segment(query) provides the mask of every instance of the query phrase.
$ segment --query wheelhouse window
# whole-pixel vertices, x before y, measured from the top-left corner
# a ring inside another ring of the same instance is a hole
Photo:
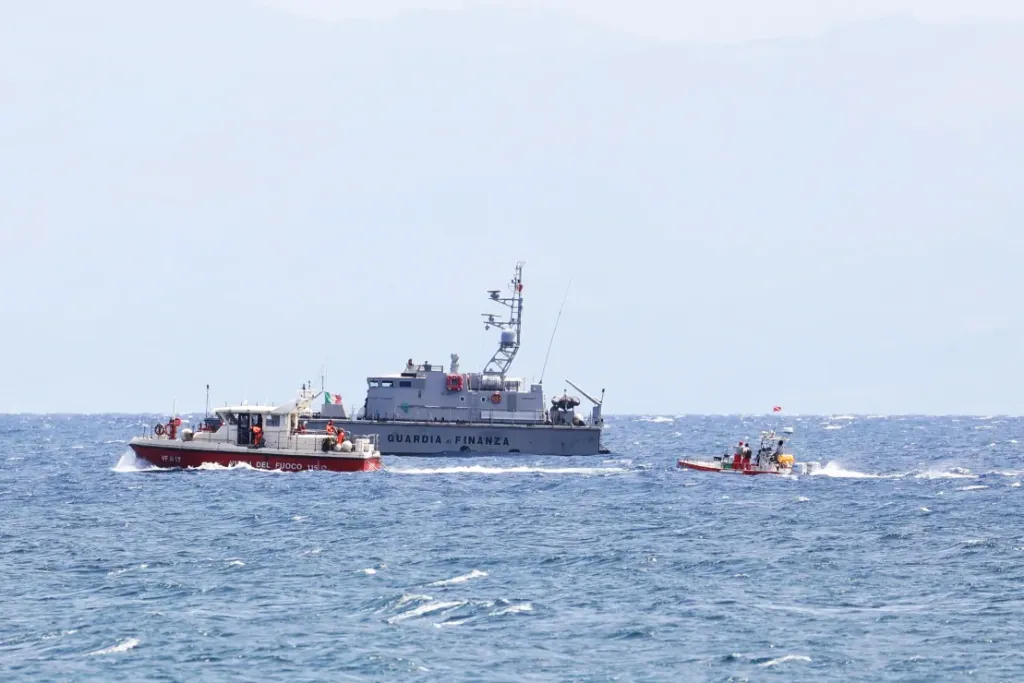
[[[406,388],[411,388],[412,384],[412,382],[407,380],[404,380],[399,382],[399,387]]]
[[[270,427],[279,427],[281,423],[281,415],[267,415],[265,418],[265,426]]]

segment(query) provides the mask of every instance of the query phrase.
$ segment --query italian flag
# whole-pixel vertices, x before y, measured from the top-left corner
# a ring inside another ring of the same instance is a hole
[[[342,397],[337,394],[332,394],[325,391],[325,404],[342,404]]]

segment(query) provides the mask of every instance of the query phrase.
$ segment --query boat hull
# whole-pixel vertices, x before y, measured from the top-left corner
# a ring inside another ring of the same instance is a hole
[[[602,428],[588,426],[516,425],[480,423],[458,424],[438,422],[347,420],[334,419],[333,424],[353,436],[379,435],[379,451],[386,455],[435,456],[491,454],[519,454],[536,456],[553,455],[571,456],[603,454],[609,452],[600,446]]]
[[[197,468],[203,465],[212,464],[228,467],[240,464],[246,464],[256,469],[291,471],[304,471],[311,470],[341,472],[374,471],[382,468],[380,457],[347,456],[343,454],[303,454],[271,449],[224,448],[196,446],[187,448],[180,442],[167,442],[162,444],[155,440],[151,443],[133,442],[129,444],[137,457],[157,467],[173,469]]]
[[[771,468],[771,469],[755,467],[736,469],[724,467],[720,461],[696,461],[678,460],[677,467],[698,471],[747,475],[760,475],[764,474],[775,475],[791,474],[791,469],[787,468]]]

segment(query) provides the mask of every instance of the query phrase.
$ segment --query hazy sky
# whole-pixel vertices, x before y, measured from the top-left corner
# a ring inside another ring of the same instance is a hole
[[[360,406],[368,375],[399,371],[407,358],[440,363],[457,351],[466,370],[481,369],[497,342],[480,324],[488,290],[506,283],[516,259],[527,261],[524,342],[512,373],[537,379],[567,283],[573,281],[544,380],[549,396],[570,379],[594,394],[606,387],[608,413],[762,412],[779,403],[789,412],[1021,414],[1024,323],[1024,28],[1009,24],[1024,12],[1009,2],[652,2],[562,1],[557,7],[641,34],[712,40],[801,33],[855,19],[909,11],[932,21],[999,20],[989,27],[935,26],[901,19],[850,26],[815,37],[740,46],[693,46],[584,31],[545,12],[385,18],[397,3],[304,1],[327,17],[383,16],[373,25],[298,18],[245,0],[40,0],[0,6],[0,411],[133,411],[201,408],[207,382],[214,401],[286,400],[326,362],[329,390]]]
[[[513,3],[477,2],[470,0],[434,0],[427,2],[412,0],[264,0],[267,4],[291,9],[308,15],[340,19],[358,17],[386,18],[400,11],[415,8],[455,9],[490,4],[507,4],[555,9],[641,36],[702,41],[732,41],[788,35],[812,34],[833,25],[861,19],[869,19],[895,14],[909,14],[923,21],[940,22],[1024,22],[1024,3],[1017,0],[714,0],[522,0]]]

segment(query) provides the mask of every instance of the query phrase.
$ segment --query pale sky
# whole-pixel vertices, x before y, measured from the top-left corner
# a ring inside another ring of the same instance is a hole
[[[399,371],[408,357],[440,364],[456,351],[465,370],[482,369],[498,338],[480,326],[487,290],[506,283],[516,260],[526,260],[524,340],[512,374],[537,380],[566,285],[573,282],[544,378],[548,396],[572,380],[594,394],[607,387],[607,413],[758,413],[779,405],[793,413],[1024,413],[1024,268],[1024,28],[1022,3],[948,0],[717,2],[550,0],[549,6],[642,36],[708,41],[791,35],[907,12],[929,22],[989,22],[984,27],[876,21],[802,39],[723,47],[624,40],[537,11],[516,22],[500,11],[388,21],[403,5],[390,1],[271,0],[324,18],[304,21],[248,0],[41,0],[0,5],[0,412],[90,412],[201,409],[207,382],[213,401],[288,401],[326,363],[328,389],[361,406],[368,376]],[[381,23],[326,21],[362,16]]]
[[[1017,0],[714,0],[520,0],[512,3],[476,2],[468,0],[282,0],[263,0],[266,4],[290,9],[306,15],[335,19],[358,18],[387,18],[406,10],[419,8],[458,9],[482,5],[505,5],[539,7],[558,10],[639,36],[713,42],[814,34],[837,24],[898,14],[908,14],[926,22],[995,23],[1024,21],[1024,3]]]

